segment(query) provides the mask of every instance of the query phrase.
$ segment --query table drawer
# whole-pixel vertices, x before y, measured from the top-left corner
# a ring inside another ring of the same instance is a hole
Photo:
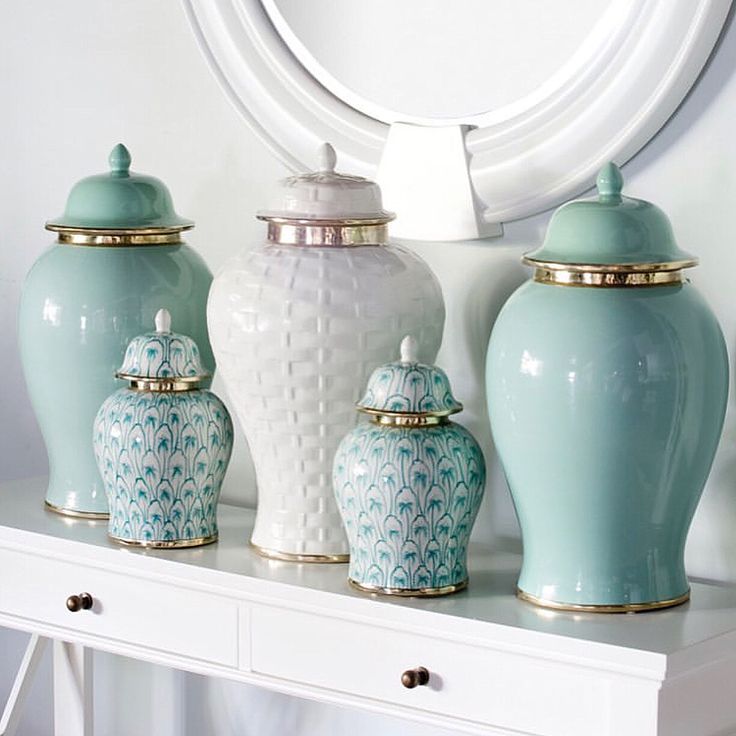
[[[237,666],[237,604],[224,598],[123,574],[42,557],[13,550],[0,550],[0,612],[76,631],[230,666]],[[95,601],[91,609],[72,612],[65,606],[68,596],[88,592]]]
[[[606,679],[588,670],[430,637],[381,629],[367,637],[365,626],[328,617],[256,605],[251,612],[251,665],[254,672],[305,684],[526,733],[556,736],[601,736],[610,733],[611,692]],[[421,665],[430,671],[429,684],[408,689],[401,682],[402,672]]]

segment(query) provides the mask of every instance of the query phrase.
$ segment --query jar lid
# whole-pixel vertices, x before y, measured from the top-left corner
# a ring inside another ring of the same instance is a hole
[[[368,382],[366,392],[358,404],[360,410],[367,413],[385,415],[416,415],[442,417],[461,411],[463,407],[453,396],[448,378],[444,371],[437,366],[418,363],[417,358],[417,342],[413,337],[407,336],[401,341],[399,361],[386,364],[374,370]]]
[[[320,166],[318,170],[289,177],[280,182],[276,198],[268,209],[257,214],[259,219],[274,220],[307,221],[321,223],[344,223],[369,224],[386,223],[395,218],[393,214],[383,209],[381,191],[378,184],[365,178],[336,172],[336,152],[329,143],[323,143],[319,150]]]
[[[524,260],[531,265],[585,270],[630,272],[637,271],[672,271],[697,265],[697,258],[677,246],[669,219],[662,210],[648,201],[622,196],[623,178],[617,166],[609,162],[600,171],[597,178],[598,199],[572,201],[562,206],[552,216],[543,245],[539,248],[525,255]]]
[[[196,384],[209,377],[209,373],[203,368],[198,347],[192,338],[171,331],[171,316],[168,310],[160,308],[155,317],[155,331],[135,337],[128,345],[122,365],[116,374],[117,377],[137,383],[150,390],[182,390],[195,387]],[[152,382],[158,385],[151,386]]]
[[[46,228],[50,230],[85,230],[124,231],[159,230],[179,231],[193,227],[194,222],[180,217],[175,211],[169,190],[162,181],[154,177],[129,171],[132,157],[124,144],[116,144],[109,156],[110,172],[86,177],[75,184],[69,194],[64,214],[47,222]]]

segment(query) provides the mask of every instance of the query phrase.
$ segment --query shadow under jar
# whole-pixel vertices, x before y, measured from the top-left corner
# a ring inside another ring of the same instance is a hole
[[[722,428],[728,389],[728,362],[723,336],[715,316],[693,286],[683,279],[682,270],[697,264],[696,258],[678,248],[667,216],[650,202],[621,196],[622,178],[617,168],[609,163],[598,176],[598,199],[568,203],[554,214],[543,246],[524,258],[535,270],[533,279],[520,287],[506,303],[493,328],[487,356],[487,396],[494,440],[510,487],[522,531],[524,555],[518,586],[519,597],[546,607],[603,612],[631,612],[674,606],[689,599],[689,587],[684,566],[684,550],[687,533],[711,466]]]

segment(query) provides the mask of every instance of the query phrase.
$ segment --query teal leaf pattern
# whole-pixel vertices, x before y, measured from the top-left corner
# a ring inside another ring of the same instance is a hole
[[[444,414],[456,412],[462,408],[452,394],[447,376],[440,367],[416,363],[392,362],[375,369],[369,380],[365,394],[358,404],[364,408],[395,413],[437,413]]]
[[[216,509],[222,483],[232,451],[233,425],[227,409],[217,396],[205,390],[159,393],[121,389],[109,397],[100,408],[94,423],[94,449],[110,508],[109,533],[116,538],[149,543],[191,540],[201,537],[209,537],[217,533]]]
[[[389,428],[370,423],[360,425],[344,438],[337,451],[334,468],[335,493],[350,544],[349,578],[362,585],[404,589],[436,588],[462,583],[467,579],[467,549],[471,530],[479,509],[485,487],[485,465],[481,449],[471,434],[460,425],[449,422],[443,425],[420,428]]]

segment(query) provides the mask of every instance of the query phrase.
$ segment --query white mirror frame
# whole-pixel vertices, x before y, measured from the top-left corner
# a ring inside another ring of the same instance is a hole
[[[605,17],[611,32],[605,35],[605,43],[585,44],[585,50],[575,56],[575,66],[556,76],[529,98],[463,123],[472,185],[481,202],[476,233],[464,225],[449,233],[437,233],[437,240],[478,237],[499,232],[496,224],[526,217],[554,206],[590,187],[599,168],[610,159],[623,165],[655,135],[680,104],[699,75],[715,45],[729,11],[731,0],[617,0]],[[268,15],[277,12],[271,0],[182,0],[199,45],[231,101],[260,138],[289,169],[303,171],[314,167],[315,152],[322,141],[330,141],[338,152],[341,170],[376,178],[393,122],[380,119],[346,103],[311,75],[287,45]],[[417,226],[399,234],[404,237],[429,237]]]

